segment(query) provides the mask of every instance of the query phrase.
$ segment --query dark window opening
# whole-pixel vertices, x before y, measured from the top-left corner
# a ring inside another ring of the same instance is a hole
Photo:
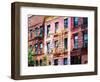
[[[83,20],[83,25],[88,26],[88,18],[84,17]]]
[[[55,59],[54,61],[54,65],[58,65],[58,59]]]
[[[51,62],[49,60],[49,65],[51,65]]]
[[[71,56],[71,64],[81,64],[81,57],[79,56]]]
[[[35,30],[35,35],[37,38],[38,34],[38,27],[36,27]]]
[[[47,25],[47,36],[49,36],[50,32],[50,25]]]
[[[57,21],[55,24],[55,33],[57,33],[58,29],[58,27],[59,23]]]
[[[64,58],[63,60],[63,64],[66,65],[68,64],[68,62],[67,58]]]
[[[42,53],[43,44],[41,42],[40,45],[40,53]]]
[[[36,66],[40,65],[39,64],[37,59],[36,62]]]
[[[64,40],[64,49],[67,49],[68,43],[68,39],[66,37]]]
[[[47,45],[47,52],[49,55],[50,51],[50,42],[48,42]]]
[[[40,37],[43,37],[43,28],[44,27],[40,26]]]
[[[30,38],[32,38],[32,33],[33,35],[32,30],[32,28],[30,31]]]
[[[40,58],[40,66],[42,66],[42,60]]]
[[[67,28],[68,26],[68,18],[64,19],[64,28]]]

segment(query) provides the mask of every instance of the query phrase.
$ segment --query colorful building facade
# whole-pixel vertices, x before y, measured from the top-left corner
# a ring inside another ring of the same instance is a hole
[[[45,31],[43,24],[44,17],[42,16],[32,16],[28,18],[28,44],[29,48],[33,51],[33,55],[34,55],[32,59],[34,60],[33,65],[32,63],[33,67],[35,64],[36,66],[40,65],[41,67],[42,63],[42,60],[44,56],[44,29]],[[30,67],[30,64],[29,65]]]
[[[84,17],[77,17],[79,18],[75,17],[73,18],[72,16],[71,21],[72,21],[71,24],[71,56],[70,54],[71,58],[71,64],[84,64],[88,62],[88,18]]]
[[[58,16],[30,16],[32,17],[28,18],[30,22],[28,23],[29,25],[29,34],[28,38],[29,42],[28,43],[30,48],[32,45],[32,51],[35,52],[35,56],[34,56],[33,60],[35,60],[35,64],[36,66],[41,65],[39,66],[44,65],[43,62],[46,65],[59,65],[76,64],[86,64],[88,61],[88,49],[87,51],[88,43],[88,19],[85,17],[76,17]],[[31,28],[36,30],[33,30],[31,35]],[[42,34],[42,37],[40,37],[40,34]],[[45,56],[45,60],[44,62],[44,58]],[[38,27],[38,31],[37,29]],[[30,38],[31,36],[31,40]]]

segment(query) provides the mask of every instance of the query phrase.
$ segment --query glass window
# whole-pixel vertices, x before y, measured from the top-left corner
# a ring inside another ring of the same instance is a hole
[[[35,36],[38,36],[38,27],[36,27],[35,30]]]
[[[58,59],[55,59],[54,61],[54,65],[58,65]]]
[[[74,48],[78,48],[78,34],[75,34],[74,37]]]
[[[40,26],[40,35],[42,38],[43,34],[43,28],[44,27]]]
[[[56,40],[55,43],[55,48],[58,48],[58,40]]]
[[[36,62],[36,66],[40,65],[39,64],[37,59]]]
[[[57,32],[59,23],[57,21],[55,24],[55,34]]]
[[[35,53],[38,54],[38,44],[35,44]]]
[[[67,58],[64,58],[63,60],[63,64],[66,65],[68,64]]]
[[[47,36],[49,36],[50,32],[50,25],[47,25]]]
[[[43,44],[41,42],[40,44],[40,48],[43,48]]]
[[[79,56],[71,56],[71,64],[81,64],[81,57]]]
[[[67,28],[68,26],[68,18],[64,19],[64,28]]]
[[[50,42],[48,42],[47,45],[47,52],[49,55],[50,51]]]
[[[40,66],[42,66],[42,60],[40,58]]]
[[[66,37],[64,40],[64,48],[67,49],[68,43],[67,45],[68,39]]]
[[[74,17],[73,20],[74,18],[74,27],[78,27],[78,17]]]
[[[88,18],[84,17],[83,20],[83,25],[87,26],[88,24]]]
[[[32,28],[30,31],[30,38],[32,38]]]
[[[88,46],[88,34],[87,33],[83,33],[83,46],[86,47]]]

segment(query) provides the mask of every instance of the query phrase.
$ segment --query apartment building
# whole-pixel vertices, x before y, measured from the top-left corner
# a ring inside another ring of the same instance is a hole
[[[71,64],[84,64],[88,62],[88,18],[84,17],[71,17],[71,56],[70,54],[71,58]]]
[[[49,63],[47,64],[52,65],[64,65],[68,64],[68,54],[70,55],[68,51],[70,47],[68,47],[68,37],[71,38],[68,36],[69,32],[69,28],[67,27],[70,27],[70,23],[69,25],[68,22],[70,19],[69,17],[57,16],[58,17],[54,16],[49,16],[51,17],[46,18],[45,23],[45,54],[46,54],[48,55]]]
[[[32,49],[34,57],[33,55],[33,59],[34,61],[32,65],[32,66],[36,65],[36,66],[40,65],[41,66],[42,65],[42,61],[44,54],[44,29],[45,31],[43,23],[44,21],[44,16],[37,16],[31,15],[33,16],[28,17],[28,46],[31,50]],[[31,66],[30,64],[29,66]]]
[[[35,54],[33,58],[34,61],[35,59],[35,65],[37,66],[41,66],[45,64],[46,65],[62,65],[82,64],[86,64],[88,61],[88,28],[88,18],[84,17],[76,17],[58,16],[35,16],[33,15],[29,17],[28,24],[29,24],[28,26],[29,30],[28,35],[28,41],[29,49],[30,47]]]

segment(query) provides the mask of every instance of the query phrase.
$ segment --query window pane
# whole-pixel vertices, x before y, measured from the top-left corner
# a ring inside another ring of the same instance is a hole
[[[38,44],[35,44],[35,53],[38,54]]]
[[[87,27],[88,23],[88,18],[84,17],[83,20],[83,25],[86,25]]]
[[[71,56],[71,64],[81,64],[81,60],[80,56]]]
[[[58,41],[59,40],[55,41],[55,48],[59,47],[58,46]]]
[[[64,48],[67,49],[67,45],[69,45],[67,43],[68,39],[66,37],[64,40]]]
[[[43,44],[41,42],[40,44],[40,48],[43,48]]]
[[[49,55],[50,51],[50,43],[51,42],[47,43],[47,52]]]
[[[42,66],[42,60],[40,58],[40,66]]]
[[[58,29],[58,24],[60,23],[56,22],[55,25],[55,33],[56,33]]]
[[[38,28],[35,28],[35,36],[38,36]]]
[[[47,25],[47,37],[50,33],[50,25]]]
[[[88,37],[87,33],[83,33],[83,46],[86,47],[87,47],[88,43]]]
[[[38,60],[36,60],[36,66],[40,65],[38,64]]]
[[[32,28],[30,31],[30,38],[32,38]]]
[[[74,17],[73,20],[74,18],[74,27],[78,27],[78,17]]]
[[[55,59],[54,61],[54,65],[58,65],[58,59]]]
[[[43,28],[44,27],[40,26],[40,35],[42,38],[43,34]]]
[[[64,28],[67,28],[68,26],[68,18],[64,19]]]
[[[67,65],[67,58],[64,58],[63,63],[65,65]]]
[[[74,48],[78,48],[78,34],[75,34],[74,37]]]

